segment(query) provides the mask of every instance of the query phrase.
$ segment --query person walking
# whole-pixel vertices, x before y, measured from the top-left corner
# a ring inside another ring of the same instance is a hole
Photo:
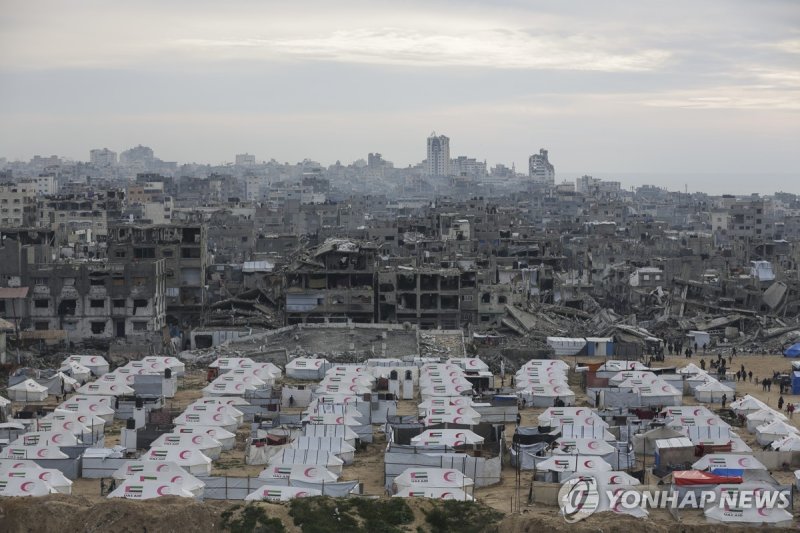
[[[782,410],[784,404],[784,400],[783,396],[780,396],[777,403],[779,411],[780,410]]]
[[[725,409],[727,401],[727,394],[723,394],[722,398],[721,399],[721,403],[722,409]]]
[[[788,409],[790,419],[793,418],[793,413],[795,409],[795,405],[791,403],[790,403],[787,408],[787,411]]]
[[[772,379],[767,379],[767,392],[771,392]]]
[[[750,383],[753,383],[753,373],[754,372],[750,371],[748,373]]]

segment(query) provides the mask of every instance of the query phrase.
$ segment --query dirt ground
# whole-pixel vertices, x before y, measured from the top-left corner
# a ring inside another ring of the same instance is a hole
[[[219,531],[219,514],[233,503],[208,501],[202,503],[169,498],[145,502],[109,501],[99,495],[99,480],[80,479],[74,482],[72,497],[58,495],[36,500],[7,499],[0,502],[0,531],[143,531]],[[505,459],[501,484],[473,491],[477,500],[505,514],[499,531],[516,533],[538,531],[543,527],[558,531],[628,531],[643,526],[649,531],[665,532],[680,524],[681,531],[721,531],[729,527],[708,525],[700,511],[682,512],[679,523],[666,511],[654,511],[646,521],[603,512],[574,525],[566,524],[556,508],[527,502],[532,472],[522,472],[518,484],[515,471]],[[362,483],[365,495],[385,497],[382,459],[387,440],[381,429],[376,427],[374,433],[375,441],[356,452],[354,464],[343,468],[342,480],[357,480]],[[764,392],[755,380],[771,376],[774,371],[786,372],[790,371],[790,360],[776,355],[749,355],[735,356],[731,367],[736,371],[742,364],[754,373],[754,381],[736,383],[737,398],[749,393],[777,409],[778,391],[774,386],[771,392]],[[265,466],[247,466],[244,461],[245,446],[250,427],[243,426],[237,433],[235,449],[223,453],[220,461],[215,461],[212,474],[219,475],[256,477]],[[170,408],[182,409],[202,395],[201,389],[206,383],[204,371],[187,372],[175,398],[167,402]],[[701,355],[688,359],[674,355],[661,363],[653,363],[657,367],[682,367],[692,362],[698,365],[703,357],[708,363],[714,355]],[[294,530],[285,505],[268,505],[270,515],[281,517],[290,532]],[[545,408],[528,408],[521,410],[522,425],[536,425],[538,416]],[[399,401],[397,414],[410,415],[417,413],[417,401]],[[107,445],[113,444],[118,437],[121,423],[115,423],[107,432]],[[784,483],[794,483],[793,472],[773,472],[774,477]],[[586,397],[578,386],[573,386],[577,405],[588,405]],[[756,448],[754,437],[742,428],[737,431],[747,443]],[[508,424],[505,438],[510,445],[515,425]],[[59,516],[59,530],[45,524],[54,516]],[[785,402],[799,403],[800,396],[784,395]],[[689,405],[698,403],[690,396],[684,396],[683,403]],[[597,358],[579,358],[577,362],[597,362]],[[799,428],[800,415],[789,421]],[[563,358],[572,365],[577,361],[575,357]],[[720,407],[715,405],[708,407],[714,410]]]

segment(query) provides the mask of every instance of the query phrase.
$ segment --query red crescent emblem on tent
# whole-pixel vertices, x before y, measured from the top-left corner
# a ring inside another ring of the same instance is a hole
[[[47,481],[50,475],[50,472],[48,471],[44,471],[39,475],[39,479]]]
[[[447,499],[453,493],[447,492],[443,492],[441,496],[439,497],[442,499]]]
[[[179,456],[181,459],[186,460],[189,456],[191,452],[188,450],[184,450],[180,452]]]
[[[298,491],[295,495],[296,498],[301,498],[306,497],[308,496],[308,492],[304,491]]]
[[[600,444],[596,441],[589,441],[587,445],[589,449],[595,450],[598,449],[599,445]]]
[[[694,410],[694,414],[695,416],[699,416],[702,411],[703,410],[699,409],[700,408]]]
[[[216,421],[220,421],[222,419],[222,415],[218,413],[213,415],[212,419]]]
[[[670,392],[670,386],[668,385],[666,385],[662,387],[662,391],[666,392]]]
[[[159,486],[156,491],[159,496],[164,496],[169,494],[166,489],[168,489],[168,486],[164,485],[160,486]]]
[[[585,421],[586,424],[589,425],[594,425],[595,422],[593,418],[587,418]]]
[[[351,391],[353,391],[355,392],[357,388],[357,385],[354,384],[349,387],[350,392]]]
[[[461,423],[462,417],[454,417],[453,422],[454,423]]]
[[[20,489],[24,492],[30,492],[30,490],[31,489],[27,488],[35,483],[28,481],[29,482],[25,482],[20,485]]]
[[[90,361],[93,363],[96,363],[97,361],[97,357],[91,357]]]
[[[465,434],[463,432],[459,432],[455,434],[455,438],[465,438]]]
[[[200,444],[200,443],[202,439],[200,435],[192,437],[192,442],[195,444]]]
[[[470,365],[471,366],[477,366],[477,361],[473,359],[472,360],[471,359],[469,363]]]
[[[454,480],[449,476],[453,476],[455,475],[455,471],[449,470],[451,471],[445,471],[443,475],[443,479],[448,482],[453,482]]]
[[[562,387],[560,386],[555,386],[554,388],[554,392],[558,393],[562,392]]]
[[[582,413],[583,409],[577,409],[575,413],[577,415],[575,416],[579,416]]]
[[[343,424],[344,422],[344,417],[337,417],[336,419],[336,423],[339,424]]]
[[[456,413],[459,414],[464,414],[465,409],[462,407],[460,407],[456,409]]]
[[[51,439],[54,443],[58,444],[59,443],[62,436],[62,435],[57,433],[52,435]]]
[[[178,475],[176,475],[171,479],[171,483],[176,484],[174,483],[182,482],[183,480],[182,476]]]
[[[620,476],[614,475],[612,476],[611,476],[609,480],[609,484],[614,485],[614,484],[618,484],[617,479]]]
[[[90,404],[89,406],[89,410],[92,412],[96,412],[98,408],[98,405],[96,404]]]
[[[241,383],[236,383],[235,386],[235,390],[242,390],[244,387],[245,386]]]
[[[456,440],[455,442],[454,440],[454,446],[460,446],[465,444],[465,442],[460,440]]]
[[[744,467],[749,465],[749,459],[745,457],[738,459],[738,463],[739,465]]]
[[[304,473],[305,477],[311,478],[315,477],[316,473],[316,468],[312,467],[310,467],[305,469]]]
[[[156,471],[159,472],[163,471],[161,470],[165,470],[168,468],[166,464],[160,464],[156,467]]]
[[[465,387],[461,385],[457,385],[455,388],[455,389],[457,392],[461,392],[465,390]]]
[[[587,460],[584,462],[584,466],[587,468],[593,468],[594,464],[593,465],[593,461],[589,460]]]
[[[37,455],[39,458],[43,458],[47,456],[47,449],[40,449],[39,451],[38,449]]]

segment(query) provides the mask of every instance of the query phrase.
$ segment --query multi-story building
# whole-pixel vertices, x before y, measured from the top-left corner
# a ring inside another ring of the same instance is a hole
[[[534,182],[549,185],[554,185],[555,181],[555,175],[554,166],[549,162],[548,155],[548,151],[544,149],[540,149],[539,154],[534,154],[529,157],[529,176]]]
[[[94,149],[90,150],[90,163],[95,166],[100,168],[116,166],[117,162],[117,153],[107,148],[100,149]]]
[[[256,160],[255,155],[244,153],[246,154],[236,154],[235,159],[235,165],[251,166],[256,164]]]
[[[50,195],[56,194],[57,190],[57,186],[56,177],[51,174],[44,174],[32,179],[36,187],[36,191],[39,196]]]
[[[163,259],[165,264],[166,294],[167,311],[177,313],[181,311],[197,314],[201,312],[206,301],[205,283],[207,266],[209,261],[207,250],[207,227],[201,224],[188,225],[112,225],[108,231],[108,256],[110,261],[119,262],[139,262]]]
[[[69,341],[104,340],[123,337],[132,340],[157,340],[162,334],[162,329],[166,324],[165,300],[166,280],[164,259],[139,262],[63,262],[35,265],[30,269],[29,318],[26,328],[37,331],[48,330],[64,330]]]
[[[434,131],[427,139],[427,158],[426,163],[427,175],[437,177],[450,176],[450,157],[449,138],[443,135],[437,136]]]
[[[76,242],[78,234],[85,234],[89,229],[92,241],[104,242],[107,236],[109,223],[118,220],[121,215],[126,192],[114,190],[87,192],[79,194],[67,194],[49,197],[39,200],[38,205],[40,225],[56,231],[57,242],[64,244]]]
[[[36,226],[36,183],[26,182],[19,183],[8,183],[0,185],[0,227],[27,227]]]

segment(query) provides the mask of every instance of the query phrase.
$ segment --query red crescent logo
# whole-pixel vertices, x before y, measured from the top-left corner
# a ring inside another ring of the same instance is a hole
[[[90,404],[89,406],[89,410],[92,412],[96,412],[98,407],[97,404]]]
[[[591,468],[594,466],[592,461],[591,460],[587,460],[584,462],[584,466],[587,468]]]
[[[354,391],[356,391],[357,385],[354,384],[349,387],[349,390]]]
[[[242,390],[244,386],[242,383],[237,383],[235,386],[235,390]]]
[[[454,446],[460,446],[466,443],[463,442],[465,441],[457,440],[455,441],[454,442]]]
[[[47,455],[47,449],[40,449],[39,451],[38,449],[37,456],[40,458],[45,458]]]
[[[453,482],[454,480],[450,478],[451,475],[455,475],[455,471],[446,471],[443,475],[443,479],[448,482]]]
[[[164,496],[170,494],[164,489],[168,489],[168,486],[159,486],[156,492],[160,496]]]
[[[701,413],[701,409],[695,409],[694,411],[694,415],[697,416]]]
[[[57,444],[59,443],[62,436],[61,434],[53,434],[53,435],[51,438],[52,441]]]
[[[218,413],[218,414],[213,415],[213,420],[218,421],[220,421],[222,419],[222,415]]]
[[[176,475],[171,479],[171,483],[176,484],[174,483],[182,482],[183,480],[182,476],[178,475]]]
[[[48,471],[44,471],[39,475],[39,479],[47,481],[50,475],[50,472]]]
[[[576,413],[576,416],[580,415],[582,413],[583,409],[577,409],[575,415]]]
[[[461,391],[465,390],[464,386],[458,385],[455,388],[456,391],[459,392],[463,392]]]
[[[662,387],[662,391],[667,392],[671,391],[670,390],[670,386],[668,385],[666,385]]]
[[[443,492],[440,498],[443,499],[447,499],[448,496],[451,496],[452,493],[447,492]]]
[[[344,417],[337,417],[336,422],[338,424],[343,424],[344,422]]]
[[[611,476],[609,480],[609,484],[618,484],[617,479],[620,476],[613,475],[615,476]]]
[[[298,491],[295,495],[296,498],[308,497],[308,492],[304,491]]]
[[[97,362],[97,357],[91,357],[90,361],[93,363]]]
[[[159,464],[156,469],[157,472],[160,472],[167,469],[167,465],[165,464]]]
[[[477,366],[477,361],[473,360],[470,360],[470,366]]]
[[[462,417],[454,417],[453,422],[454,423],[460,423],[460,422],[462,419]]]
[[[599,445],[600,444],[596,441],[589,441],[587,446],[591,449],[594,450],[598,449]]]
[[[461,407],[457,409],[456,408],[456,413],[460,414],[464,414],[465,409]]]
[[[312,467],[310,467],[305,469],[304,473],[305,477],[311,478],[315,477],[316,473],[316,468]]]
[[[201,440],[201,436],[195,436],[192,438],[192,442],[195,444],[200,444]]]
[[[184,460],[187,459],[190,454],[190,452],[189,450],[185,450],[181,452],[180,451],[179,457]]]
[[[748,466],[749,464],[749,459],[747,458],[740,458],[738,462],[739,465],[742,466]]]
[[[585,423],[588,425],[594,425],[595,422],[593,418],[589,418],[585,420]]]
[[[27,481],[29,482],[25,482],[20,485],[20,489],[24,492],[29,492],[29,486],[34,484],[33,482]]]

